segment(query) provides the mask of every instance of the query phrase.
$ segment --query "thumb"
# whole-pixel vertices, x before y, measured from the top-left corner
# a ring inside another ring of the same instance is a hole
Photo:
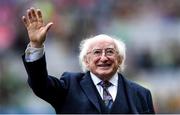
[[[48,23],[45,27],[45,33],[47,33],[47,32],[53,24],[51,21],[50,23]]]

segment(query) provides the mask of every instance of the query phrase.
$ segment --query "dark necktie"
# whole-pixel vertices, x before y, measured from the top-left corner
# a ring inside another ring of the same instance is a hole
[[[110,110],[112,106],[113,102],[112,96],[110,94],[108,90],[108,86],[109,88],[112,84],[108,81],[101,81],[99,84],[102,86],[103,90],[103,100],[106,107]]]

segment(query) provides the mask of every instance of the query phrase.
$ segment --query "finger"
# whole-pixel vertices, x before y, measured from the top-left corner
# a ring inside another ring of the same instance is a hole
[[[35,21],[37,21],[37,16],[34,8],[33,7],[29,10],[31,10],[32,19],[33,23]]]
[[[31,11],[29,8],[27,11],[27,18],[31,24],[33,21]]]
[[[22,19],[23,22],[27,29],[28,25],[29,27],[29,22],[25,16],[23,16]]]
[[[45,33],[47,33],[47,32],[53,24],[51,21],[50,23],[48,23],[45,27]]]
[[[40,10],[41,9],[37,9],[37,16],[38,22],[43,23],[42,14]]]

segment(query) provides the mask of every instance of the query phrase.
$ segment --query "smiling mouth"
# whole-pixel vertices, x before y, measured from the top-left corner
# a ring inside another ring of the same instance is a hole
[[[112,65],[110,64],[99,64],[98,67],[110,67]]]

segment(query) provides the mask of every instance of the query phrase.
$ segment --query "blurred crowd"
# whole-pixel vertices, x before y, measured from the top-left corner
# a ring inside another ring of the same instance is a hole
[[[0,113],[54,113],[54,111],[50,105],[35,96],[27,84],[27,75],[21,60],[21,57],[24,52],[29,41],[28,40],[27,32],[21,20],[21,17],[26,14],[26,10],[31,7],[39,8],[43,13],[45,23],[52,21],[54,24],[50,30],[45,44],[47,61],[47,66],[50,74],[59,78],[63,71],[81,71],[78,63],[79,42],[84,38],[103,33],[114,36],[123,40],[127,46],[127,52],[126,69],[123,74],[125,74],[128,78],[140,83],[151,90],[154,102],[154,105],[157,113],[180,113],[180,84],[177,82],[180,81],[180,11],[180,0],[1,0],[0,3]]]

